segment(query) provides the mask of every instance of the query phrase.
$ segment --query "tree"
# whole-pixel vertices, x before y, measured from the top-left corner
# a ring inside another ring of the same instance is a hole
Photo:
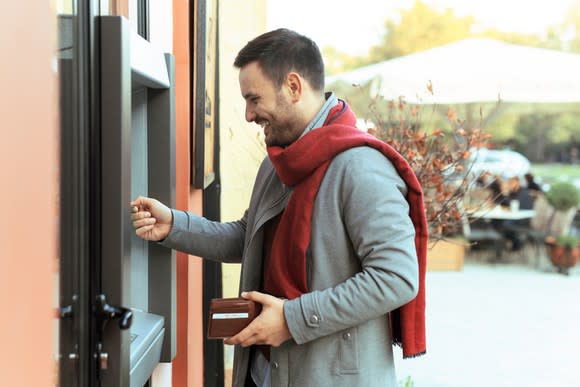
[[[325,69],[327,74],[330,75],[338,74],[344,71],[352,69],[366,65],[368,61],[366,57],[352,56],[338,50],[332,46],[326,46],[322,48],[322,54],[325,60]]]
[[[456,16],[451,8],[440,11],[427,5],[420,0],[416,0],[411,9],[401,11],[399,23],[389,19],[385,21],[385,32],[381,44],[371,48],[369,55],[369,62],[377,62],[399,56],[421,51],[465,38],[470,36],[476,20],[472,16],[462,17]]]
[[[573,52],[580,52],[580,2],[573,6],[567,14],[567,18],[565,22],[564,21],[563,32],[566,38],[570,40],[568,42],[564,41],[564,46],[563,48]]]
[[[546,156],[561,161],[567,161],[570,156],[568,153],[573,146],[577,146],[574,139],[580,137],[580,114],[577,112],[535,112],[537,113],[522,114],[519,119],[516,125],[515,134],[513,139],[516,144],[517,150],[526,155],[530,160],[544,163]]]
[[[548,40],[542,40],[540,36],[499,31],[494,29],[478,30],[478,23],[474,16],[459,17],[449,8],[441,10],[420,0],[415,0],[412,7],[408,9],[402,9],[399,14],[385,20],[384,24],[385,28],[383,36],[380,43],[370,48],[368,54],[363,56],[352,56],[340,51],[333,47],[327,46],[323,48],[328,74],[335,74],[393,58],[418,52],[470,37],[487,37],[517,44],[555,48],[561,46],[556,29]]]
[[[544,114],[542,113],[534,113],[530,114],[525,114],[520,116],[516,126],[517,139],[516,140],[520,147],[526,149],[517,149],[528,157],[532,161],[540,162],[544,161],[546,151],[549,141],[549,133],[557,116],[553,113]]]
[[[385,101],[378,96],[369,102],[366,114],[372,124],[368,132],[394,148],[406,159],[416,175],[423,189],[425,209],[431,240],[437,241],[458,232],[463,224],[462,213],[462,204],[471,183],[468,173],[472,165],[469,150],[487,145],[490,135],[477,127],[468,128],[464,126],[464,121],[458,118],[457,113],[452,107],[447,110],[447,130],[437,126],[426,125],[420,106],[407,104],[402,98],[397,101]]]
[[[580,52],[580,1],[570,8],[563,23],[558,25],[555,25],[549,28],[547,33],[547,37],[544,43],[544,46],[551,48],[572,52]]]

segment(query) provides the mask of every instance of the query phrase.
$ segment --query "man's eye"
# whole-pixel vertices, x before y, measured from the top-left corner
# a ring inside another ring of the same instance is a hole
[[[259,97],[253,97],[251,100],[251,101],[253,104],[257,104],[259,100]]]

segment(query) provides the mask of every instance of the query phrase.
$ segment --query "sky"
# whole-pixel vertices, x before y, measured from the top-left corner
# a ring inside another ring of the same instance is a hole
[[[336,0],[332,1],[302,0],[268,0],[268,29],[287,27],[310,37],[322,48],[328,45],[336,47],[340,51],[355,55],[365,54],[372,45],[378,43],[383,32],[385,19],[397,17],[399,9],[411,7],[415,0]],[[438,6],[442,9],[451,8],[457,16],[473,15],[484,27],[491,27],[504,31],[534,33],[542,33],[548,26],[561,23],[570,7],[580,0],[423,0],[426,4]]]

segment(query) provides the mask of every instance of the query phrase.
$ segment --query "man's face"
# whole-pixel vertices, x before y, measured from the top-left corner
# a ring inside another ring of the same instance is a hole
[[[286,146],[290,144],[298,138],[304,128],[300,128],[296,121],[296,112],[289,95],[284,85],[278,90],[270,79],[265,76],[257,62],[252,62],[240,69],[239,78],[241,92],[246,102],[245,117],[248,122],[254,122],[263,127],[265,138],[266,146]]]

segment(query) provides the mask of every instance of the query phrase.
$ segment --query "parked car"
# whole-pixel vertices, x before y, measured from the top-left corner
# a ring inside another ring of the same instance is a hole
[[[508,178],[516,176],[523,180],[523,176],[531,170],[531,162],[523,154],[508,149],[496,150],[498,149],[477,148],[471,150],[471,154],[467,166],[469,175],[475,179],[484,172],[489,172],[493,175],[498,175],[504,178]]]

